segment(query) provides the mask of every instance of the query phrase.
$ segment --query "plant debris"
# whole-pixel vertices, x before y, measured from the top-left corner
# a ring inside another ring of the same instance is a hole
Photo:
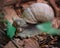
[[[60,46],[59,46],[59,41],[58,40],[59,38],[58,38],[59,36],[53,36],[45,33],[42,33],[34,37],[26,38],[25,39],[21,39],[21,38],[15,38],[13,40],[17,44],[18,48],[59,48]],[[11,41],[5,46],[5,48],[10,47],[12,48],[10,45],[10,44],[13,44],[16,47]],[[11,43],[10,43],[11,42]],[[14,47],[13,48],[14,48]]]

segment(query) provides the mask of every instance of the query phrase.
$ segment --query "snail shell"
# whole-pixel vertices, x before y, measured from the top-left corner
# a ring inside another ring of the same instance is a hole
[[[26,22],[34,24],[38,22],[39,21],[44,22],[51,21],[54,17],[54,12],[52,8],[47,4],[41,3],[35,3],[29,6],[29,7],[24,10],[23,15]]]
[[[24,10],[23,15],[25,17],[23,17],[26,22],[33,24],[37,23],[37,21],[34,16],[30,8],[28,8]]]

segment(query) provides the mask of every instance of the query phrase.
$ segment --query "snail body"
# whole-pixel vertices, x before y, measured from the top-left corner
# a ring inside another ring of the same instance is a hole
[[[52,8],[48,5],[44,3],[35,3],[29,6],[29,7],[24,10],[23,14],[23,18],[24,18],[26,22],[30,23],[35,24],[39,21],[44,22],[51,21],[54,17],[54,12]]]
[[[22,18],[18,18],[20,19],[12,19],[14,20],[13,24],[16,28],[20,27],[24,28],[22,27],[27,27],[28,26],[24,19]]]

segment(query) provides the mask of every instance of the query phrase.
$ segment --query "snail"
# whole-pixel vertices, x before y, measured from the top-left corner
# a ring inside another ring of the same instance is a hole
[[[52,8],[47,4],[43,3],[35,3],[30,5],[28,6],[30,7],[25,8],[25,9],[22,14],[23,14],[23,17],[25,21],[32,24],[36,24],[38,22],[44,22],[51,21],[54,17],[54,12]]]

